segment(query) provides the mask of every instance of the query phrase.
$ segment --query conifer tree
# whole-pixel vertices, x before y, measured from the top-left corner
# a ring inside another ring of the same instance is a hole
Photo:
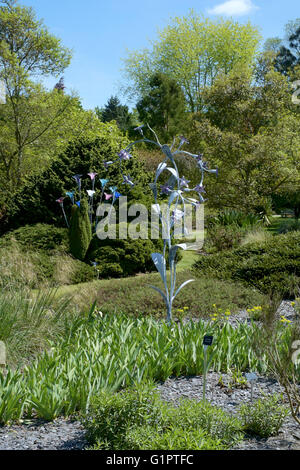
[[[69,234],[70,246],[70,250],[74,257],[80,260],[84,260],[87,251],[92,237],[91,228],[90,222],[88,214],[88,206],[87,201],[83,199],[79,207],[75,204],[72,208],[72,213],[70,223]]]

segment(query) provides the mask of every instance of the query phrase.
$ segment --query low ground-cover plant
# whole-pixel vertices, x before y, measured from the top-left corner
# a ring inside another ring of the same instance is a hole
[[[67,229],[53,226],[55,225],[42,224],[40,223],[35,225],[26,225],[18,229],[8,233],[4,236],[0,238],[0,246],[2,247],[9,246],[12,239],[16,240],[20,246],[25,248],[26,250],[30,249],[35,250],[42,250],[49,251],[47,250],[68,251],[68,240]]]
[[[204,274],[222,279],[231,279],[240,281],[246,285],[254,287],[265,293],[272,291],[277,291],[286,297],[294,295],[297,290],[300,280],[300,232],[291,232],[284,235],[279,235],[262,243],[255,243],[227,252],[199,258],[194,265],[195,272],[202,275]]]
[[[277,230],[279,234],[282,234],[294,231],[300,231],[300,223],[299,219],[295,219],[289,220],[290,219],[283,221],[282,221]]]
[[[164,307],[163,302],[159,294],[154,292],[147,297],[147,302],[144,301],[145,297],[145,292],[150,291],[149,284],[155,285],[159,286],[159,277],[155,274],[148,274],[132,278],[116,280],[113,285],[110,281],[102,281],[93,285],[84,287],[78,293],[74,292],[76,302],[85,304],[91,297],[96,296],[98,305],[103,312],[115,314],[125,313],[129,315],[153,315],[159,317],[163,317]],[[213,311],[212,305],[215,304],[224,311],[228,308],[233,313],[253,305],[260,305],[264,300],[264,296],[258,292],[241,284],[207,277],[202,277],[195,280],[190,286],[188,290],[182,290],[180,297],[174,301],[174,317],[178,317],[177,310],[187,306],[186,317],[201,318],[208,318]],[[183,282],[191,277],[191,273],[187,271],[178,273],[178,282]],[[64,292],[68,292],[67,288]]]
[[[247,433],[257,435],[263,438],[267,438],[274,435],[277,435],[285,419],[288,415],[289,411],[286,406],[280,404],[280,397],[277,395],[271,395],[257,400],[252,403],[240,405],[239,414],[242,422],[243,430]]]
[[[98,395],[94,398],[89,411],[83,422],[87,430],[87,437],[94,450],[122,450],[126,449],[135,450],[155,449],[162,450],[218,450],[228,448],[241,439],[242,435],[240,431],[241,427],[239,420],[228,415],[223,411],[205,402],[197,402],[187,399],[183,400],[176,406],[162,401],[152,387],[145,385],[141,387],[126,390],[113,394],[105,392]]]
[[[103,315],[92,309],[88,316],[83,316],[73,324],[69,334],[60,342],[52,342],[51,347],[32,363],[23,369],[22,375],[18,370],[6,376],[0,376],[0,396],[1,406],[0,423],[5,423],[9,420],[22,415],[30,417],[35,416],[47,419],[53,419],[60,415],[70,415],[79,410],[84,411],[88,410],[91,397],[102,390],[116,391],[121,388],[150,380],[163,381],[171,376],[203,374],[203,336],[208,333],[214,335],[214,343],[210,350],[211,358],[210,368],[218,372],[230,370],[234,367],[242,371],[249,370],[266,371],[268,366],[264,355],[256,356],[250,345],[256,325],[240,324],[235,328],[228,323],[222,324],[211,322],[191,322],[186,325],[161,323],[151,318],[129,318],[125,316],[113,316]],[[283,328],[285,334],[289,334],[287,329],[281,323],[278,328]],[[284,348],[285,336],[281,334],[281,343]]]

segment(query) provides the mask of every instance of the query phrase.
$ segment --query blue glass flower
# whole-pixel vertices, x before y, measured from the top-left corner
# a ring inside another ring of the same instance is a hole
[[[100,182],[103,189],[109,181],[108,179],[100,179]]]
[[[164,186],[163,184],[160,188],[162,194],[164,194],[168,195],[171,190],[171,189],[166,183]]]
[[[121,161],[124,160],[128,160],[133,157],[132,156],[132,155],[127,152],[128,151],[122,150],[118,153],[118,157],[119,157]]]
[[[65,193],[67,197],[68,196],[71,200],[73,203],[74,199],[74,196],[75,192],[73,191],[69,191]]]
[[[128,184],[133,187],[134,185],[133,181],[132,181],[130,176],[123,175],[123,183],[121,184]]]

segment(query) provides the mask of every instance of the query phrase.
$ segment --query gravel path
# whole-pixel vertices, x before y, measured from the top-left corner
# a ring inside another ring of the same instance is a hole
[[[87,445],[84,430],[79,422],[60,418],[52,422],[48,422],[41,420],[34,420],[17,425],[0,427],[0,450],[83,450]],[[240,404],[251,401],[251,392],[250,388],[245,389],[233,388],[231,393],[227,386],[223,388],[217,385],[221,374],[225,385],[231,380],[230,375],[212,372],[207,375],[207,398],[209,402],[231,413],[236,414]],[[246,438],[236,449],[242,450],[265,450],[269,449],[284,450],[300,450],[300,427],[288,416],[278,436],[267,439],[260,439],[253,437]],[[198,400],[202,400],[202,376],[196,377],[171,378],[157,386],[164,400],[176,402],[182,397]],[[259,398],[264,394],[282,393],[277,381],[259,376],[254,388],[253,399]],[[294,310],[289,301],[283,301],[277,315],[283,315],[288,319],[293,320]],[[235,325],[237,321],[249,321],[249,314],[245,311],[241,311],[237,316],[230,318],[230,322]]]
[[[84,430],[79,422],[60,418],[52,422],[48,422],[43,420],[34,420],[30,423],[24,423],[21,425],[17,425],[0,427],[0,450],[82,450],[87,444],[84,435]]]

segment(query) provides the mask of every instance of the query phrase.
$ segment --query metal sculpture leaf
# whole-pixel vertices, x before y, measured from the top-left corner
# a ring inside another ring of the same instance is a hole
[[[156,268],[160,274],[162,279],[163,279],[164,283],[166,282],[166,263],[165,259],[161,253],[152,253],[151,256],[155,266],[156,266]]]
[[[195,281],[194,279],[190,279],[190,280],[185,281],[176,291],[173,297],[172,296],[172,301],[174,300],[183,287],[184,287],[188,284]]]

